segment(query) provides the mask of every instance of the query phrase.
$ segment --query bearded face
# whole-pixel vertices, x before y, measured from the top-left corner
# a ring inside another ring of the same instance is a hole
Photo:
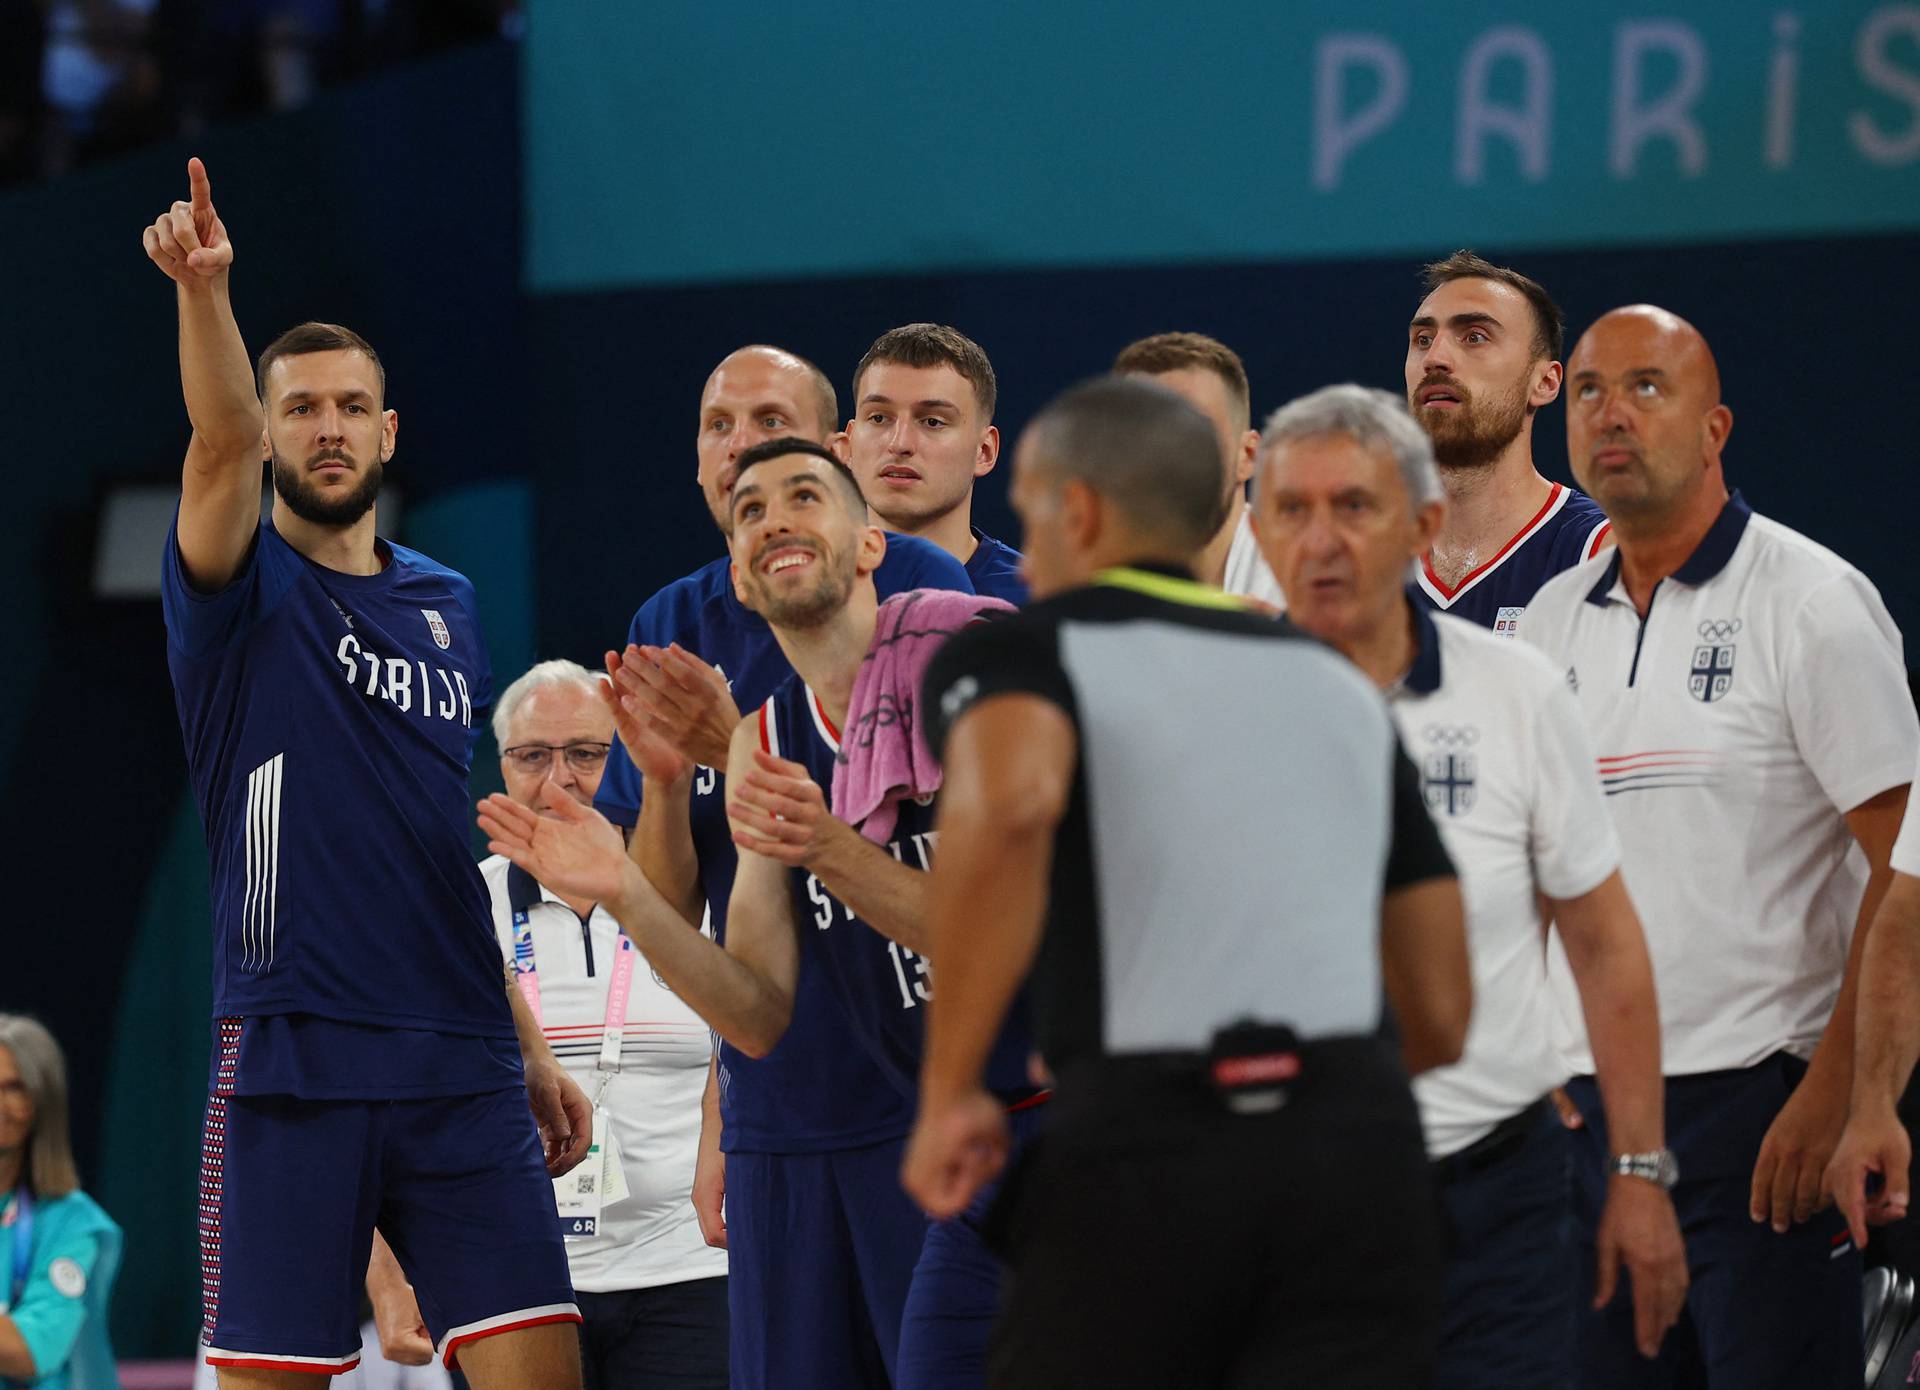
[[[1432,375],[1420,383],[1409,398],[1414,416],[1430,435],[1438,464],[1447,469],[1469,469],[1490,465],[1519,435],[1526,421],[1529,378],[1522,375],[1503,388],[1473,389],[1450,375]]]
[[[294,515],[314,525],[342,528],[355,524],[374,506],[383,478],[383,466],[377,457],[360,469],[343,448],[324,448],[300,464],[283,458],[276,449],[272,459],[272,481],[276,493]],[[342,468],[350,478],[357,472],[357,479],[342,487],[336,480]]]

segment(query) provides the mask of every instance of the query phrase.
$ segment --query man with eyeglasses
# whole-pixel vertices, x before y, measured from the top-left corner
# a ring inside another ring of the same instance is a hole
[[[690,1197],[711,1042],[708,1028],[665,984],[604,908],[548,889],[501,856],[481,863],[498,937],[520,990],[559,1061],[594,1102],[596,1148],[574,1172],[556,1181],[556,1206],[582,1322],[585,1389],[629,1385],[724,1390],[728,1379],[727,1254],[705,1243]],[[542,814],[560,796],[591,806],[614,738],[613,715],[595,687],[605,680],[569,660],[538,663],[506,688],[492,714],[507,796]],[[384,1341],[409,1314],[404,1286],[380,1312]]]

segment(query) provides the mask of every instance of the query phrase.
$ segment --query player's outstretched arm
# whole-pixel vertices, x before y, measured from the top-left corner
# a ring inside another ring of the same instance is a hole
[[[201,590],[214,591],[229,582],[244,561],[259,521],[263,423],[247,353],[228,299],[233,246],[211,200],[210,180],[200,159],[188,162],[189,199],[176,202],[142,231],[143,244],[150,259],[175,283],[179,324],[180,367],[185,401],[193,432],[183,471],[177,544],[189,579]]]
[[[921,1074],[920,1108],[901,1179],[908,1193],[935,1219],[954,1217],[1005,1164],[1009,1141],[1004,1109],[983,1089],[987,1059],[1043,935],[1056,829],[1067,811],[1078,754],[1077,735],[1069,717],[1056,703],[1035,694],[1007,693],[980,699],[956,719],[943,752],[945,775],[938,824],[941,850],[930,877],[929,948],[937,982],[927,1019],[927,1045]]]
[[[620,832],[599,813],[568,798],[554,800],[545,816],[496,793],[479,804],[479,824],[489,838],[489,851],[504,855],[551,891],[595,901],[606,907],[672,990],[724,1037],[751,1055],[763,1055],[785,1030],[797,965],[781,979],[765,980],[753,964],[737,958],[691,927],[659,895],[627,853]]]

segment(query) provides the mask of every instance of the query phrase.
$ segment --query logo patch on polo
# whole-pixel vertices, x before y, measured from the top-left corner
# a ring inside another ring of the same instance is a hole
[[[1740,619],[1706,620],[1698,625],[1697,631],[1703,642],[1694,648],[1688,675],[1688,692],[1695,699],[1704,702],[1718,701],[1729,692],[1733,682],[1736,645],[1729,640],[1743,627]]]
[[[1472,727],[1430,725],[1422,730],[1422,740],[1427,746],[1420,768],[1423,798],[1431,812],[1453,816],[1466,815],[1477,801],[1477,760],[1471,749],[1478,741],[1478,730]]]

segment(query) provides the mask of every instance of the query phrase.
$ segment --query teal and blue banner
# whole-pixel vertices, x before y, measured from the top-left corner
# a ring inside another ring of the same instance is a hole
[[[1428,253],[1455,244],[1576,247],[1880,231],[1920,226],[1920,4],[1862,0],[1576,5],[1221,0],[1204,6],[1151,0],[992,0],[940,8],[862,0],[757,0],[745,5],[534,2],[526,51],[527,284],[537,292],[797,276]]]

